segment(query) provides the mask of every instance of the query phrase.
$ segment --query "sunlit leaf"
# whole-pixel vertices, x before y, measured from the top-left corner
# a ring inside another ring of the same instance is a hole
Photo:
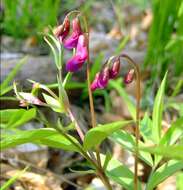
[[[96,127],[89,130],[85,135],[84,141],[83,145],[85,150],[88,150],[95,146],[100,144],[103,140],[109,136],[114,132],[131,123],[133,121],[117,121],[119,122],[108,123],[110,124],[99,125]]]
[[[36,116],[36,109],[33,108],[28,110],[22,109],[11,109],[1,110],[0,112],[1,120],[0,124],[1,122],[1,127],[6,128],[13,128],[21,126],[26,123],[32,119],[34,119]]]
[[[132,152],[136,151],[135,150],[135,137],[127,132],[125,131],[118,131],[114,133],[113,133],[110,138],[115,142],[121,145],[128,150]],[[139,153],[140,159],[141,159],[146,163],[151,166],[153,166],[153,161],[151,155],[149,153],[141,151],[139,151]],[[139,141],[139,145],[144,146],[146,145],[141,141]]]
[[[43,128],[41,129],[32,130],[24,131],[16,131],[15,133],[11,134],[6,134],[4,135],[2,140],[1,141],[1,149],[5,149],[14,147],[21,144],[30,143],[40,144],[47,145],[50,147],[59,148],[66,150],[73,151],[78,151],[78,148],[73,145],[68,139],[54,129],[50,128]],[[74,137],[70,136],[75,143],[79,145],[79,143]]]
[[[152,190],[159,184],[167,178],[172,175],[176,172],[182,169],[183,169],[183,162],[181,161],[172,161],[174,160],[170,161],[169,162],[164,164],[153,173],[148,180],[148,182],[145,189],[148,190]]]
[[[161,129],[162,122],[163,106],[164,95],[166,79],[167,77],[167,72],[164,77],[164,79],[163,79],[156,96],[155,98],[153,110],[152,121],[152,133],[153,139],[155,143],[159,143],[159,141],[161,137],[161,133],[162,127]]]

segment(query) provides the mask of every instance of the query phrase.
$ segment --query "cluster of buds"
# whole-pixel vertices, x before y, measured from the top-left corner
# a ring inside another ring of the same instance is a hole
[[[70,50],[74,49],[76,50],[74,55],[67,61],[66,66],[66,70],[70,72],[75,72],[79,70],[87,59],[88,57],[88,41],[87,34],[82,31],[79,19],[80,18],[76,17],[72,20],[72,30],[70,35],[69,36],[70,30],[70,21],[68,17],[66,16],[62,25],[58,26],[53,32],[55,36],[56,36],[66,49]]]
[[[94,91],[97,89],[104,89],[108,84],[109,80],[114,79],[117,77],[120,71],[120,57],[117,57],[112,63],[109,61],[105,64],[104,65],[100,72],[98,72],[95,76],[95,78],[91,85],[91,90]],[[134,69],[132,69],[125,75],[124,79],[124,83],[127,84],[131,83],[133,81],[134,75]]]

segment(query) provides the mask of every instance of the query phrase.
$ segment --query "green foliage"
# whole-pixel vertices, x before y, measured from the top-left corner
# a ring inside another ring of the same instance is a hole
[[[21,126],[26,123],[32,119],[34,119],[36,116],[36,110],[37,109],[33,108],[29,110],[21,109],[10,109],[0,110],[0,117],[1,121],[0,122],[0,127],[6,129],[15,128]]]
[[[161,129],[162,131],[161,125],[162,121],[163,107],[163,103],[164,105],[163,101],[165,89],[165,84],[167,76],[167,73],[166,73],[160,86],[156,96],[155,99],[153,108],[152,123],[152,137],[154,141],[154,142],[159,143],[159,141],[161,137]]]
[[[72,144],[65,136],[58,133],[55,129],[51,128],[47,128],[43,129],[39,129],[23,131],[24,130],[18,131],[14,131],[14,133],[10,135],[10,134],[6,132],[1,141],[1,150],[14,147],[18,145],[23,144],[30,142],[37,144],[46,145],[50,147],[59,148],[66,150],[73,151],[79,151],[77,147]],[[79,145],[79,144],[75,138],[70,136],[70,137],[75,143]]]
[[[174,123],[173,121],[167,132],[163,136],[162,129],[162,117],[164,106],[164,100],[165,86],[167,78],[167,73],[166,73],[158,90],[157,94],[155,98],[153,109],[152,120],[147,113],[144,116],[144,117],[140,123],[140,134],[143,138],[143,141],[139,140],[139,158],[142,160],[152,168],[151,174],[149,177],[147,185],[145,190],[152,190],[160,183],[168,177],[177,171],[181,170],[183,167],[183,156],[179,153],[183,151],[183,146],[179,141],[183,136],[183,117],[178,118]],[[111,140],[123,146],[124,148],[133,153],[136,151],[135,137],[127,132],[123,131],[117,131],[110,136]],[[122,88],[117,82],[111,81],[110,85],[118,91],[122,98],[124,98],[128,108],[134,108],[130,110],[135,109],[129,98],[127,94],[124,93]],[[163,158],[170,159],[170,161],[167,160],[164,164],[160,164]],[[151,143],[151,146],[147,146],[147,144]],[[155,157],[152,160],[152,154]],[[129,112],[133,115],[133,111]]]
[[[117,143],[121,145],[126,149],[133,153],[135,152],[135,137],[127,132],[123,131],[119,131],[117,132],[116,132],[112,135],[111,135],[110,139]],[[152,158],[150,154],[142,151],[140,151],[139,154],[139,158],[145,162],[147,164],[152,167],[153,166],[153,162]],[[139,141],[140,146],[145,146],[145,144],[141,141]]]
[[[183,55],[182,51],[183,45],[182,36],[183,38],[183,29],[182,24],[183,18],[183,14],[181,10],[182,4],[182,0],[168,1],[156,0],[152,2],[153,16],[153,20],[149,35],[148,44],[148,48],[146,57],[145,61],[145,65],[150,67],[153,72],[153,79],[157,78],[159,73],[161,73],[166,70],[171,69],[171,73],[179,75],[181,74],[182,63]],[[158,68],[158,73],[157,71]]]
[[[120,162],[117,160],[113,158],[111,158],[108,162],[105,172],[108,177],[112,180],[123,186],[125,188],[129,190],[133,190],[134,188],[134,177],[133,173],[128,167],[124,165]],[[102,162],[106,161],[105,160],[105,156],[101,155]],[[141,190],[141,185],[139,181],[138,185],[138,189]]]
[[[29,168],[27,167],[21,171],[18,172],[6,182],[0,187],[0,190],[7,190],[14,182],[15,184],[15,181],[21,177],[21,175],[25,173],[25,171]]]
[[[0,85],[0,90],[1,88],[0,95],[1,96],[2,96],[9,92],[9,91],[13,89],[13,85],[12,87],[10,84],[13,80],[16,75],[20,70],[24,63],[25,65],[27,58],[28,57],[23,57],[25,58],[21,59],[11,71],[8,75]]]
[[[153,173],[152,174],[149,179],[146,187],[147,190],[152,190],[159,184],[164,180],[173,174],[177,171],[181,170],[182,168],[183,170],[183,162],[181,161],[172,161],[174,160],[170,161],[169,162],[164,164]]]
[[[85,150],[88,150],[97,145],[101,144],[102,141],[114,132],[120,129],[130,123],[132,122],[130,121],[117,121],[119,122],[108,123],[110,124],[99,125],[96,127],[89,130],[85,135],[84,141],[83,145]]]
[[[5,9],[4,22],[3,20],[2,26],[4,33],[13,36],[17,38],[18,37],[20,38],[34,35],[38,36],[38,32],[43,32],[46,26],[50,25],[53,26],[56,24],[56,21],[58,13],[59,6],[61,2],[59,1],[61,0],[47,0],[41,1],[33,0],[29,1],[13,0],[4,0],[3,2]]]
[[[51,108],[53,111],[61,113],[62,111],[63,113],[63,108],[61,106],[59,101],[52,97],[44,93],[42,93],[43,96],[46,102]]]
[[[183,161],[183,155],[179,153],[183,152],[183,145],[167,146],[159,145],[161,146],[150,147],[140,148],[141,150],[151,153],[158,155],[160,155],[166,158],[176,159],[181,160]]]

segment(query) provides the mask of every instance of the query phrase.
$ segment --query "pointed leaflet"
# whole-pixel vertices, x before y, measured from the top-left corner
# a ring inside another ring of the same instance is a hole
[[[144,147],[140,147],[139,149],[153,154],[162,156],[166,158],[176,159],[181,160],[183,161],[183,153],[182,155],[183,149],[183,145],[165,146],[160,145],[160,146]],[[161,157],[157,157],[157,159],[156,164],[160,161]]]
[[[46,102],[51,108],[53,111],[61,113],[65,111],[63,107],[62,108],[58,100],[44,93],[42,93],[43,96]]]
[[[36,109],[33,108],[28,110],[22,109],[11,109],[1,110],[0,113],[1,119],[0,124],[2,128],[13,128],[21,126],[30,120],[36,117]]]
[[[112,180],[121,185],[126,189],[130,190],[134,190],[134,175],[132,171],[126,166],[122,163],[117,160],[113,158],[111,158],[108,162],[105,172],[108,177]],[[101,160],[103,165],[106,159],[104,155],[100,154]],[[141,190],[141,185],[139,181],[138,185],[138,189]]]
[[[164,164],[160,167],[149,177],[148,182],[145,189],[148,190],[152,190],[159,184],[167,178],[175,173],[175,172],[180,170],[183,169],[183,162],[181,161],[176,161],[173,160],[169,161],[170,162]]]
[[[161,125],[162,121],[163,107],[164,93],[165,89],[165,85],[167,76],[167,71],[166,73],[161,84],[159,89],[155,98],[153,110],[152,121],[152,136],[155,143],[158,144],[161,137],[161,129],[162,131]]]
[[[136,151],[135,150],[135,138],[134,136],[130,134],[125,131],[120,131],[113,133],[110,139],[126,148],[128,150],[132,152]],[[147,164],[150,166],[153,166],[153,161],[151,156],[150,153],[145,152],[141,151],[139,151],[139,155],[140,159],[141,159]],[[145,144],[141,141],[139,141],[139,145],[144,145],[145,147]]]
[[[131,121],[117,121],[119,122],[108,123],[110,124],[99,125],[96,127],[91,129],[87,132],[85,136],[83,145],[85,150],[88,150],[95,146],[100,144],[103,140],[109,136],[114,132],[121,129],[123,127],[133,122]]]

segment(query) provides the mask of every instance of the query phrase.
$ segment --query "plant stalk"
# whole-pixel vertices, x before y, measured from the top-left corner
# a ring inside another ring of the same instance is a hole
[[[93,128],[96,127],[96,120],[94,108],[93,98],[91,89],[90,72],[90,60],[89,43],[89,29],[86,17],[84,16],[83,16],[85,24],[85,27],[87,35],[87,50],[88,54],[87,61],[87,82],[89,98],[90,109],[92,125]],[[99,174],[100,177],[104,184],[108,190],[112,190],[111,184],[110,183],[108,179],[103,170],[103,168],[101,162],[100,153],[100,149],[99,145],[97,145],[95,151],[96,149],[96,154],[97,164],[99,168],[98,170]]]
[[[140,135],[139,131],[140,117],[140,104],[141,94],[140,77],[140,71],[139,67],[129,56],[125,54],[121,54],[120,57],[125,58],[133,67],[135,71],[136,79],[136,120],[135,135],[136,141],[135,139],[136,147],[135,154],[135,158],[134,175],[134,190],[138,190],[138,165],[139,149],[139,141]]]

